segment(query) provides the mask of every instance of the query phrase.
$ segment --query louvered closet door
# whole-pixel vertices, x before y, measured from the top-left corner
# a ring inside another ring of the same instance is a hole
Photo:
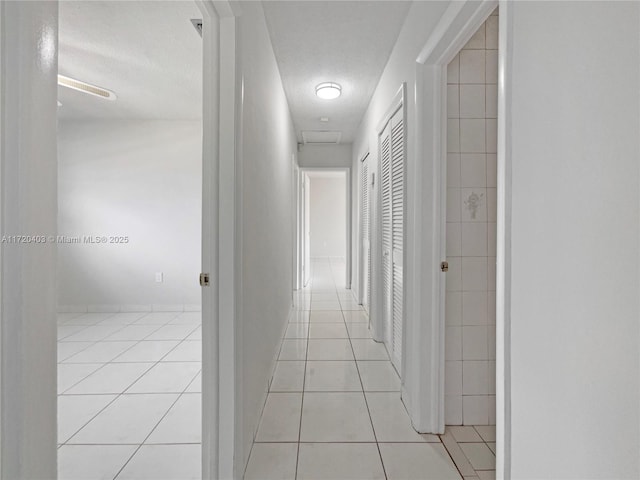
[[[370,217],[369,210],[369,179],[368,158],[365,158],[361,166],[361,202],[362,210],[361,214],[362,250],[363,274],[363,281],[362,285],[363,289],[362,301],[363,306],[367,312],[369,312],[370,290],[370,227],[369,219]]]
[[[381,189],[381,223],[382,245],[382,314],[384,329],[384,336],[389,351],[391,351],[392,343],[392,330],[391,326],[392,320],[391,310],[392,302],[392,264],[391,260],[392,238],[391,175],[391,144],[390,125],[388,123],[379,139],[380,143],[380,167]]]
[[[404,133],[403,112],[401,108],[392,118],[390,123],[391,129],[391,207],[392,229],[391,237],[392,279],[392,315],[391,360],[399,373],[401,369],[403,318],[403,260],[404,238],[404,196],[405,150]]]

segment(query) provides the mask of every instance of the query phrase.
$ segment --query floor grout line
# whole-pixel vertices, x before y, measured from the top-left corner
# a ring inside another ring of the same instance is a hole
[[[93,446],[104,445],[127,445],[138,446],[125,463],[118,471],[114,479],[119,475],[174,407],[180,399],[187,395],[195,394],[202,395],[202,392],[186,392],[201,373],[201,367],[181,390],[173,392],[126,392],[131,387],[145,376],[154,368],[161,364],[189,363],[194,365],[198,361],[182,360],[165,361],[164,359],[186,342],[201,342],[201,340],[188,340],[201,326],[201,324],[171,324],[182,314],[177,311],[175,316],[163,324],[138,324],[156,327],[141,339],[131,340],[107,340],[107,338],[131,326],[138,325],[134,323],[125,324],[101,340],[87,341],[90,345],[68,357],[69,359],[87,349],[100,343],[127,342],[134,342],[131,346],[106,362],[99,361],[78,363],[61,361],[56,365],[80,365],[101,364],[98,368],[73,384],[56,396],[60,397],[99,396],[114,396],[114,398],[110,401],[76,430],[63,442],[57,445],[57,449],[67,446],[89,445]],[[175,399],[155,424],[140,444],[136,443],[94,443],[82,444],[70,443],[75,436],[121,397],[137,395],[176,395]],[[104,368],[108,365],[121,365],[129,364],[150,364],[149,368],[146,369],[124,388],[116,392],[66,393]],[[165,341],[177,342],[170,350],[160,356],[157,360],[124,362],[116,361],[124,354],[144,342],[162,342]],[[183,338],[152,340],[147,339],[165,326],[184,326],[188,332]],[[154,445],[198,445],[202,442],[162,442]],[[87,329],[100,324],[117,315],[115,312],[94,325],[86,325]],[[155,312],[150,312],[141,316],[136,322]],[[62,338],[56,343],[74,343],[72,342],[64,342]],[[65,324],[58,324],[59,327]]]
[[[310,318],[312,309],[309,312],[309,322],[307,325],[307,332],[306,347],[304,363],[303,378],[301,401],[300,419],[298,433],[298,437],[296,459],[295,475],[294,479],[297,479],[298,475],[299,461],[300,454],[301,434],[303,417],[304,401],[306,383],[308,359],[309,347],[311,318]],[[313,284],[313,277],[314,273],[312,268],[311,277],[311,284]],[[310,298],[313,299],[313,293]]]
[[[178,394],[175,400],[169,407],[166,411],[140,444],[138,447],[113,478],[113,480],[116,480],[122,472],[131,461],[153,433],[158,427],[160,424],[182,397],[189,384],[197,377],[197,373],[186,386],[182,393]]]
[[[354,357],[354,359],[358,376],[362,390],[364,400],[371,427],[373,433],[376,446],[380,460],[384,476],[386,480],[388,477],[382,456],[380,446],[374,426],[370,408],[368,402],[363,383],[357,359],[355,357],[355,350],[353,349],[353,345],[351,337],[349,337],[349,341]],[[348,329],[346,320],[343,310],[342,314],[345,326],[348,332]]]

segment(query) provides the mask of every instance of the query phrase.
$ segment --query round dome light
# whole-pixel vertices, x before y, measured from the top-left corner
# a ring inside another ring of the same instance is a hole
[[[331,82],[326,82],[320,84],[316,86],[316,94],[319,98],[326,99],[335,99],[341,95],[341,87],[339,84]]]

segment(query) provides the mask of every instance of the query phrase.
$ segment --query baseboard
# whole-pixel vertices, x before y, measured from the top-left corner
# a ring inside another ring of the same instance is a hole
[[[97,304],[98,305],[87,305],[87,313],[116,313],[120,312],[120,305]]]
[[[184,304],[153,304],[152,307],[152,311],[157,312],[177,312],[184,311]]]
[[[270,371],[271,373],[266,383],[266,388],[262,396],[261,403],[262,406],[259,414],[258,421],[253,429],[252,436],[252,449],[256,438],[257,433],[266,403],[277,364],[278,357],[280,352],[280,348],[277,348],[271,360]],[[250,454],[250,450],[247,454],[246,458],[237,457],[236,468],[241,471],[243,477],[247,466]],[[280,338],[283,339],[288,325],[292,318],[295,309],[293,305],[290,305],[289,312],[287,316],[281,332]],[[281,347],[281,340],[277,347]]]
[[[148,304],[126,304],[124,305],[120,305],[120,312],[151,312],[152,310],[152,305]]]
[[[90,304],[88,305],[60,305],[56,308],[58,313],[118,313],[141,312],[196,312],[201,311],[201,305],[197,304],[124,304],[120,305],[116,304]]]
[[[346,262],[346,258],[345,257],[335,256],[322,256],[318,257],[310,257],[311,262],[340,262],[344,263]]]
[[[278,348],[271,360],[271,367],[270,369],[271,373],[267,381],[267,387],[262,400],[262,407],[259,419],[261,419],[266,402],[277,364],[278,357],[281,350]],[[288,326],[292,318],[295,309],[293,305],[291,305],[287,317],[287,319],[282,329],[280,338],[283,340]],[[253,435],[253,443],[255,440],[260,421],[254,428]],[[278,345],[281,346],[282,340]]]
[[[58,314],[59,313],[87,313],[87,306],[85,305],[59,305],[57,309]]]

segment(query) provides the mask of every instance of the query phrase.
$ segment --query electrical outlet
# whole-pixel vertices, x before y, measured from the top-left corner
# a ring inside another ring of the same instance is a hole
[[[163,281],[163,273],[161,272],[156,272],[155,275],[155,282],[158,283],[162,283]]]

